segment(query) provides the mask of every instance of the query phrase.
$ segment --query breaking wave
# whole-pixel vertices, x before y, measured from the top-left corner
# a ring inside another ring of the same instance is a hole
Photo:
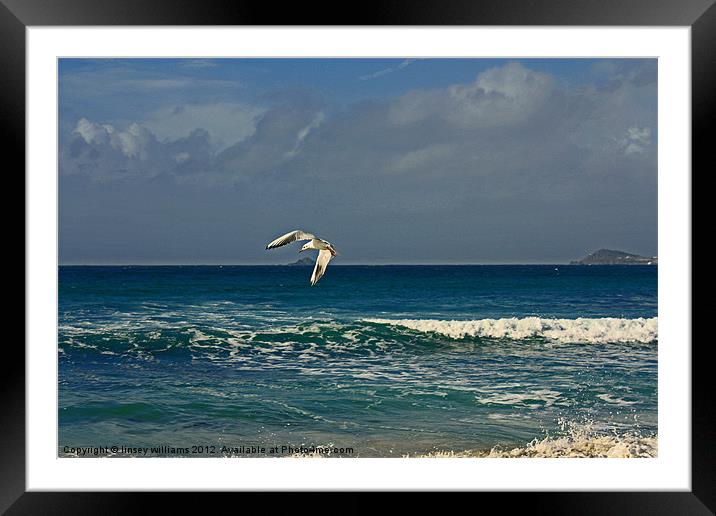
[[[643,435],[633,432],[596,432],[592,423],[580,424],[564,420],[560,420],[559,424],[562,430],[562,435],[536,438],[526,445],[512,448],[494,447],[489,450],[441,451],[418,455],[416,457],[445,458],[459,458],[463,457],[484,458],[653,458],[658,456],[658,438],[657,434],[649,435]]]
[[[455,339],[470,337],[520,340],[530,338],[543,338],[560,342],[577,343],[625,343],[629,342],[648,343],[658,339],[658,318],[596,318],[554,319],[535,317],[521,318],[484,319],[463,321],[457,320],[385,319],[365,319],[366,322],[404,327],[419,332],[437,333]]]

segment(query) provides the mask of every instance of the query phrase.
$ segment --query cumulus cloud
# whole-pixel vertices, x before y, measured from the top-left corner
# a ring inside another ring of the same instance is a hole
[[[464,123],[492,124],[496,125],[514,123],[531,116],[534,111],[542,106],[552,90],[554,81],[549,75],[531,70],[518,63],[511,63],[501,67],[496,67],[481,73],[473,84],[453,86],[449,88],[450,98],[454,103],[454,115]]]
[[[99,125],[83,118],[78,121],[76,128],[73,132],[80,135],[85,142],[90,145],[108,145],[112,148],[119,151],[125,156],[129,158],[133,158],[146,159],[148,147],[152,144],[154,137],[147,129],[135,123],[131,124],[123,131],[116,131],[112,125],[106,124]]]
[[[153,111],[142,120],[132,121],[121,127],[81,118],[73,129],[73,139],[61,151],[61,173],[82,174],[102,180],[163,175],[184,182],[263,184],[274,195],[289,195],[305,185],[326,190],[327,197],[349,203],[357,191],[364,191],[364,201],[404,203],[404,210],[417,210],[426,200],[416,201],[427,188],[435,206],[445,199],[452,206],[473,202],[476,197],[505,198],[539,194],[552,201],[566,195],[592,195],[605,176],[629,167],[628,177],[646,177],[655,159],[652,128],[656,122],[654,85],[644,79],[644,70],[615,70],[615,80],[604,80],[602,85],[575,85],[558,81],[554,76],[515,62],[485,70],[469,82],[441,88],[410,91],[391,99],[360,102],[339,110],[328,110],[318,102],[302,100],[300,96],[282,97],[266,108],[243,103],[185,104]],[[403,174],[411,174],[418,182],[393,183]],[[464,188],[478,179],[480,188]],[[392,188],[402,189],[401,196],[391,195]]]
[[[283,106],[268,110],[259,110],[250,128],[246,127],[233,133],[227,131],[225,135],[234,137],[231,144],[216,145],[216,139],[210,132],[202,128],[193,129],[185,136],[171,138],[167,134],[184,135],[186,130],[176,129],[169,133],[160,129],[161,139],[150,127],[155,127],[152,119],[147,123],[131,123],[122,129],[81,118],[72,132],[73,139],[60,151],[60,171],[70,175],[83,174],[95,180],[108,181],[130,177],[151,178],[162,175],[174,178],[181,182],[230,183],[249,179],[258,173],[274,171],[295,156],[312,131],[321,126],[325,116],[322,111]],[[207,111],[189,109],[189,119],[183,119],[186,109],[177,114],[179,121],[191,119],[191,113]],[[201,116],[195,123],[201,123]]]
[[[142,250],[161,240],[180,219],[174,245],[187,247],[186,256],[195,257],[196,247],[183,234],[191,229],[205,248],[222,254],[244,220],[241,232],[256,237],[258,253],[265,235],[284,231],[286,219],[331,235],[352,234],[340,249],[354,261],[380,259],[402,261],[408,256],[435,261],[476,261],[545,256],[560,248],[560,257],[571,259],[594,246],[623,247],[647,255],[656,241],[657,133],[655,65],[650,61],[598,65],[588,79],[567,81],[526,63],[510,63],[488,69],[465,82],[337,106],[298,94],[261,96],[261,104],[224,98],[214,99],[202,89],[200,101],[168,99],[160,109],[123,111],[126,120],[105,119],[74,110],[60,141],[61,195],[84,197],[89,188],[105,207],[90,214],[85,202],[64,202],[64,220],[74,221],[105,217],[112,228],[112,214],[134,220],[133,225],[123,225],[124,243],[143,233]],[[165,222],[155,233],[145,224],[148,218]],[[425,246],[425,234],[431,234],[430,250]],[[136,204],[130,215],[124,201]],[[370,242],[381,242],[379,251]],[[265,260],[259,253],[251,259]]]
[[[403,96],[391,107],[390,116],[394,123],[403,125],[417,122],[431,117],[440,118],[461,126],[471,128],[487,128],[514,124],[529,118],[542,105],[551,93],[554,81],[549,75],[531,70],[518,63],[510,63],[501,67],[496,67],[479,74],[473,83],[452,85],[447,90],[413,91]]]
[[[194,159],[199,171],[212,159],[207,132],[196,129],[186,137],[166,143],[160,142],[150,130],[137,123],[132,123],[123,129],[117,129],[109,124],[99,124],[81,117],[72,133],[74,137],[68,145],[60,149],[60,169],[62,173],[70,175],[82,174],[99,181],[109,181],[131,177],[142,178],[152,178],[164,174],[182,175],[181,165],[186,165]]]

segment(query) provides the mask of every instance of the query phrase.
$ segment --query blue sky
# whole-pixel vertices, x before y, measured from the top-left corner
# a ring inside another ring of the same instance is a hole
[[[649,255],[657,254],[656,60],[508,59],[61,59],[59,65],[60,263],[283,263],[295,260],[297,248],[265,252],[264,243],[293,228],[312,231],[336,244],[343,263],[554,263],[572,260],[603,246]]]

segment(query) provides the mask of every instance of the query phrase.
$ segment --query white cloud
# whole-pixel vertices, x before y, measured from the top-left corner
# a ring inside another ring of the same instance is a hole
[[[473,83],[453,85],[446,90],[420,90],[408,93],[399,99],[390,111],[390,117],[393,122],[400,125],[414,123],[430,117],[438,117],[468,128],[485,128],[512,125],[528,118],[545,103],[553,88],[553,78],[546,74],[529,69],[518,63],[510,63],[501,67],[493,68],[479,74]]]
[[[216,151],[220,151],[245,139],[254,133],[258,118],[265,112],[264,108],[241,103],[220,102],[211,104],[188,104],[170,108],[159,109],[149,114],[143,124],[155,134],[160,140],[169,141],[185,137],[198,128],[204,129],[209,133],[211,142]]]
[[[383,69],[377,71],[372,73],[359,76],[359,80],[368,80],[375,79],[399,70],[403,69],[417,61],[417,59],[405,59],[395,67],[391,67]]]
[[[85,118],[81,118],[78,122],[76,127],[72,132],[78,134],[89,144],[98,143],[107,143],[109,140],[109,135],[114,131],[112,125],[102,125],[91,122]]]
[[[433,164],[439,166],[439,162],[448,158],[456,150],[456,146],[447,144],[432,145],[405,153],[394,159],[389,168],[397,172],[404,172],[418,169]]]
[[[146,149],[153,139],[153,135],[145,128],[135,123],[131,124],[125,131],[116,131],[112,125],[106,124],[101,125],[90,121],[85,118],[81,118],[73,132],[80,135],[86,143],[99,145],[108,144],[113,148],[122,152],[126,157],[143,159],[146,158]]]
[[[223,104],[213,106],[191,106],[168,113],[164,118],[158,117],[144,123],[132,122],[122,130],[108,124],[103,125],[81,117],[72,133],[74,137],[61,149],[60,168],[63,174],[83,174],[96,180],[103,181],[132,177],[156,177],[163,174],[180,182],[230,183],[264,172],[272,172],[297,155],[311,133],[322,125],[326,117],[322,111],[280,108],[262,112],[250,118],[243,116],[244,126],[236,126],[238,115],[246,115],[246,110]],[[223,134],[217,128],[225,130],[228,136],[234,139],[228,147],[213,145],[213,136],[201,125],[206,125],[217,134]],[[149,126],[161,119],[161,124],[154,126],[164,131],[161,140]],[[217,115],[212,126],[201,122],[212,114]],[[177,122],[172,128],[170,121]]]
[[[640,128],[636,126],[628,128],[626,137],[619,141],[624,149],[625,154],[629,155],[632,154],[640,154],[644,152],[647,147],[651,144],[651,129],[648,127]]]
[[[113,146],[120,149],[125,156],[132,158],[146,159],[146,151],[147,147],[154,138],[148,130],[138,124],[134,123],[130,125],[126,131],[118,132],[114,132],[111,134]]]
[[[323,112],[319,112],[311,122],[300,130],[297,135],[295,144],[292,150],[291,150],[284,155],[288,158],[293,157],[297,153],[299,148],[306,137],[311,131],[319,127],[323,123],[325,119],[325,115]]]
[[[232,111],[242,97],[199,88],[182,97],[170,97],[171,89],[144,96],[129,94],[94,107],[73,90],[73,101],[61,112],[60,179],[66,208],[62,216],[74,240],[93,243],[90,248],[103,249],[102,237],[136,251],[154,241],[167,248],[166,239],[137,238],[153,228],[159,232],[172,231],[176,242],[190,242],[185,231],[195,228],[201,240],[226,250],[226,239],[213,230],[224,220],[229,236],[237,231],[236,220],[256,220],[244,227],[258,235],[273,231],[287,220],[319,221],[325,232],[358,234],[362,240],[384,242],[380,254],[384,260],[435,252],[431,258],[465,261],[519,256],[520,251],[550,257],[553,250],[604,245],[589,240],[600,238],[626,243],[637,252],[640,242],[656,242],[656,207],[657,87],[629,68],[645,66],[626,59],[616,79],[605,72],[594,82],[587,76],[562,80],[532,68],[542,67],[534,61],[491,69],[462,84],[341,104],[337,89],[325,105],[307,93],[262,98],[268,110],[242,105]],[[358,245],[343,252],[359,260],[371,254]],[[436,235],[435,245],[426,247],[424,233]],[[225,150],[212,144],[217,138],[231,144]],[[89,81],[87,89],[105,90]],[[96,202],[84,202],[89,191]],[[105,230],[112,227],[122,239]],[[187,243],[188,255],[196,250]]]
[[[61,170],[68,174],[82,174],[103,179],[165,175],[178,181],[216,184],[261,183],[273,189],[288,185],[330,185],[340,192],[356,192],[369,177],[377,181],[398,181],[402,172],[421,178],[414,188],[425,190],[430,183],[430,195],[446,194],[452,187],[446,176],[466,182],[479,177],[492,197],[507,197],[541,188],[551,201],[570,195],[571,190],[619,173],[628,164],[631,176],[648,174],[655,154],[652,142],[656,120],[652,103],[654,86],[635,86],[627,76],[618,87],[574,86],[515,62],[482,72],[471,82],[430,90],[416,90],[394,98],[357,103],[329,113],[299,97],[284,100],[268,109],[235,102],[186,104],[151,112],[143,121],[115,127],[81,119],[74,129],[75,138],[65,144]],[[450,194],[452,206],[474,193],[460,188]],[[279,176],[287,180],[270,182]]]
[[[213,155],[209,152],[208,135],[205,131],[196,130],[186,137],[169,142],[160,142],[148,128],[139,123],[132,123],[122,130],[108,124],[99,124],[81,117],[72,133],[76,137],[60,149],[60,170],[65,174],[83,174],[95,180],[106,181],[134,176],[149,178],[168,173],[178,176],[186,173],[185,167],[190,165],[192,173],[199,174],[208,165]]]

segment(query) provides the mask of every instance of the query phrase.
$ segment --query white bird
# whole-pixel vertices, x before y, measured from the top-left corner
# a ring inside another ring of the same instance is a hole
[[[266,247],[267,250],[283,246],[298,241],[309,240],[302,247],[299,252],[315,249],[319,251],[311,278],[311,286],[315,285],[324,274],[328,264],[332,257],[336,256],[337,253],[330,242],[319,238],[312,234],[299,230],[294,230],[270,242]]]

